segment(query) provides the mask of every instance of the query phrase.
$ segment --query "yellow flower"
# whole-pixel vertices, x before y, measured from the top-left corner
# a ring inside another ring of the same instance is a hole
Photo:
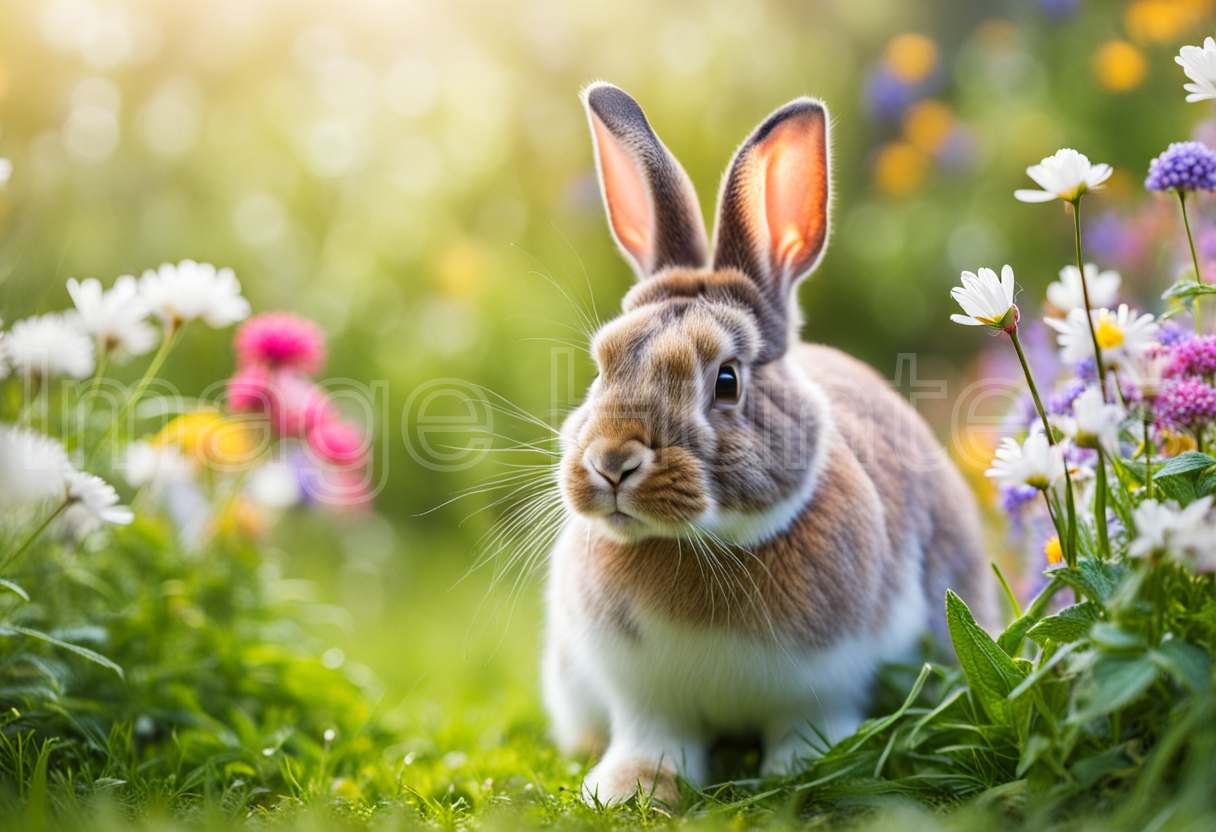
[[[1044,552],[1050,565],[1056,565],[1062,562],[1063,558],[1062,547],[1058,536],[1052,536],[1047,542],[1044,548]]]
[[[927,99],[914,104],[908,111],[903,120],[904,133],[910,143],[918,149],[927,153],[932,153],[938,150],[949,135],[954,123],[953,113],[947,105],[936,99]]]
[[[251,461],[262,446],[260,426],[264,426],[262,422],[239,417],[227,418],[213,410],[200,410],[179,417],[168,424],[153,440],[153,445],[164,446],[173,443],[202,464],[222,468],[241,466]]]
[[[1213,5],[1212,0],[1137,0],[1127,6],[1124,17],[1125,28],[1133,39],[1142,42],[1165,43],[1176,40],[1189,28],[1203,19],[1210,11]]]
[[[1093,70],[1099,82],[1107,89],[1113,92],[1125,92],[1136,88],[1143,82],[1147,71],[1147,62],[1142,52],[1130,43],[1120,40],[1112,40],[1101,46],[1093,56]]]
[[[926,154],[907,142],[896,142],[888,145],[881,150],[874,166],[874,180],[878,189],[889,195],[902,196],[912,193],[922,184],[928,175],[930,160]]]
[[[920,81],[927,77],[936,67],[938,59],[938,50],[933,41],[920,33],[908,32],[896,36],[888,44],[885,51],[885,61],[888,68],[901,80],[912,83]]]
[[[1120,346],[1124,340],[1124,333],[1118,324],[1111,316],[1108,310],[1104,309],[1100,313],[1096,331],[1096,337],[1099,347],[1104,350]]]

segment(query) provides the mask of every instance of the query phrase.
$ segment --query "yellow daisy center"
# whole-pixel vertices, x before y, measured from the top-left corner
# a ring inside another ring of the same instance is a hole
[[[1053,536],[1047,542],[1044,548],[1045,554],[1048,560],[1049,564],[1054,565],[1061,563],[1063,559],[1062,547],[1058,536]]]
[[[1120,346],[1124,340],[1124,332],[1105,310],[1100,315],[1096,331],[1096,337],[1099,347],[1103,349],[1109,349]]]

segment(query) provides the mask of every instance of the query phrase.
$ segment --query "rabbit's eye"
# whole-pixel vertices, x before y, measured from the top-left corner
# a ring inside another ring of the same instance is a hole
[[[731,407],[737,404],[740,398],[741,386],[738,368],[732,364],[723,364],[718,370],[714,390],[714,405],[720,407]]]

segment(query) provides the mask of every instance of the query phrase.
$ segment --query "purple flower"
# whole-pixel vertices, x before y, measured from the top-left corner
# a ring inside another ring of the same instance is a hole
[[[885,68],[878,68],[869,75],[865,83],[865,100],[870,117],[880,121],[893,121],[899,117],[915,98],[916,91],[912,86]]]
[[[1174,347],[1191,339],[1194,335],[1191,331],[1172,320],[1168,320],[1161,323],[1157,333],[1157,341],[1164,347]]]
[[[1051,395],[1046,403],[1045,408],[1050,415],[1063,415],[1070,412],[1073,402],[1085,389],[1085,382],[1079,379],[1073,379],[1066,382],[1063,387]]]
[[[1145,185],[1146,189],[1156,191],[1173,190],[1177,191],[1216,190],[1216,153],[1200,142],[1174,142],[1161,154],[1151,162]]]
[[[1182,378],[1192,376],[1211,377],[1216,375],[1216,335],[1204,335],[1193,337],[1174,346],[1171,350],[1171,358],[1163,374],[1166,378]]]
[[[999,496],[1001,509],[1012,517],[1018,518],[1022,508],[1027,504],[1033,501],[1038,495],[1039,491],[1031,486],[1019,485],[1008,488],[1002,489]]]
[[[1193,429],[1203,424],[1216,420],[1216,390],[1199,378],[1192,377],[1167,381],[1155,403],[1157,422],[1168,427],[1182,427]]]
[[[1038,0],[1038,6],[1045,17],[1054,20],[1065,20],[1075,15],[1079,8],[1080,4],[1080,0]]]

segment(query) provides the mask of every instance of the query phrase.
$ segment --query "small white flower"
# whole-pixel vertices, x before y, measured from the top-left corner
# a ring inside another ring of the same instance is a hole
[[[0,508],[10,508],[37,503],[62,496],[66,487],[66,479],[70,466],[64,447],[58,440],[29,429],[6,425],[0,427]]]
[[[217,270],[214,265],[184,259],[176,265],[165,263],[156,271],[146,270],[140,280],[140,292],[154,314],[168,326],[175,326],[200,318],[212,328],[223,328],[244,319],[250,314],[250,304],[241,294],[240,284],[231,268]]]
[[[1061,448],[1049,444],[1045,435],[1041,433],[1033,433],[1021,444],[1009,437],[1004,438],[995,453],[994,461],[984,475],[995,480],[998,487],[1007,488],[1026,485],[1045,491],[1064,476],[1065,470]]]
[[[1106,309],[1094,309],[1091,313],[1098,344],[1102,351],[1102,359],[1106,368],[1125,368],[1146,351],[1154,342],[1158,326],[1151,314],[1139,314],[1122,303],[1116,312]],[[1064,320],[1045,318],[1045,322],[1057,332],[1062,361],[1071,364],[1094,356],[1093,335],[1090,330],[1084,309],[1073,309]]]
[[[1061,430],[1080,447],[1089,448],[1113,448],[1116,444],[1119,427],[1126,415],[1124,409],[1116,404],[1110,404],[1105,401],[1099,387],[1090,385],[1072,403],[1072,415],[1059,419]]]
[[[962,286],[951,289],[951,295],[962,308],[966,315],[952,314],[951,320],[962,325],[973,326],[984,325],[1000,329],[1016,325],[1018,313],[1014,304],[1015,282],[1012,267],[1006,264],[999,279],[992,269],[980,268],[977,273],[966,271],[961,273]]]
[[[127,445],[121,466],[128,483],[136,488],[146,485],[158,485],[163,483],[188,479],[192,469],[191,461],[183,455],[176,444],[154,445],[146,440],[139,440]]]
[[[0,187],[4,187],[11,177],[13,169],[11,161],[6,158],[0,157]]]
[[[269,509],[286,509],[299,503],[304,495],[299,476],[290,465],[276,462],[259,467],[251,472],[245,491],[247,495],[254,503]]]
[[[1186,99],[1187,103],[1216,98],[1216,40],[1209,36],[1205,41],[1203,47],[1183,46],[1174,61],[1184,68],[1185,73],[1194,83],[1185,84],[1184,88],[1189,94]]]
[[[68,505],[63,514],[64,522],[72,535],[78,540],[99,529],[105,524],[124,525],[133,522],[134,516],[129,508],[118,505],[119,498],[114,488],[95,475],[73,470],[67,473],[67,489]]]
[[[1059,271],[1059,280],[1051,283],[1047,289],[1047,300],[1062,314],[1066,314],[1074,309],[1085,309],[1085,298],[1079,270],[1075,265],[1067,265]],[[1090,308],[1109,307],[1116,302],[1121,283],[1121,276],[1117,271],[1111,270],[1099,272],[1098,265],[1088,262],[1085,266],[1085,277],[1088,288]]]
[[[78,326],[74,316],[63,313],[50,313],[25,319],[14,324],[1,343],[4,354],[14,371],[28,380],[35,379],[40,381],[61,374],[81,379],[90,375],[94,368],[94,347],[92,339]]]
[[[103,291],[100,281],[92,277],[79,282],[74,278],[68,280],[67,287],[77,311],[82,329],[95,338],[99,349],[121,360],[147,353],[155,345],[158,335],[156,329],[147,320],[151,311],[147,302],[139,293],[138,283],[132,275],[125,275],[118,278],[111,290]]]
[[[1015,191],[1015,197],[1022,202],[1047,202],[1058,198],[1068,201],[1075,201],[1090,190],[1096,189],[1110,177],[1113,171],[1108,164],[1093,165],[1086,156],[1073,149],[1066,148],[1058,151],[1052,156],[1044,158],[1039,164],[1028,167],[1026,173],[1044,190],[1022,189]]]
[[[1159,503],[1156,499],[1146,500],[1134,509],[1132,515],[1137,535],[1129,547],[1129,556],[1142,557],[1163,553],[1171,549],[1182,551],[1193,548],[1197,533],[1212,506],[1213,498],[1208,496],[1193,502],[1180,511],[1176,502]]]
[[[1152,401],[1159,396],[1165,380],[1165,372],[1171,361],[1171,357],[1167,349],[1154,342],[1121,368],[1127,381],[1138,391],[1143,400]]]

